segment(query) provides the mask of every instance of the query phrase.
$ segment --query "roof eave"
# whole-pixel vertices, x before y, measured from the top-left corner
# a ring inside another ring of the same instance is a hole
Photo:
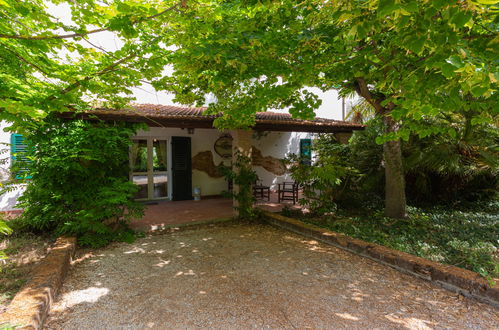
[[[60,117],[68,119],[75,119],[113,121],[122,121],[136,123],[144,123],[152,127],[194,128],[201,128],[214,129],[213,124],[214,118],[211,116],[202,117],[174,116],[167,118],[163,117],[139,116],[133,113],[128,114],[126,113],[81,113],[65,112],[59,114]],[[276,122],[268,120],[257,120],[255,125],[251,128],[258,131],[300,132],[321,133],[328,133],[351,132],[357,130],[363,130],[365,127],[361,125],[332,125],[325,123],[306,121],[305,122],[295,121]]]

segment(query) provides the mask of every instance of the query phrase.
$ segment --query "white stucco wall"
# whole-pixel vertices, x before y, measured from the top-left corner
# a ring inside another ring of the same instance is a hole
[[[291,154],[299,154],[300,150],[300,139],[312,138],[313,134],[309,133],[295,132],[266,132],[261,138],[257,138],[258,134],[254,134],[253,142],[253,146],[260,150],[263,157],[270,156],[280,159],[284,159]],[[254,168],[263,184],[270,186],[272,190],[277,190],[277,184],[286,181],[292,181],[291,175],[287,174],[278,176],[275,174],[268,171],[260,166],[255,166]]]
[[[226,165],[230,165],[230,160],[225,160],[218,155],[214,149],[214,144],[216,140],[227,132],[222,132],[215,129],[195,129],[193,134],[188,134],[187,129],[151,127],[150,130],[138,132],[136,138],[145,137],[151,137],[168,140],[168,147],[171,148],[170,140],[172,136],[185,136],[191,138],[191,152],[193,157],[200,152],[207,151],[211,151],[213,156],[214,164],[217,165],[222,161]],[[293,153],[298,155],[300,146],[300,139],[311,138],[313,134],[309,133],[293,132],[266,132],[259,137],[259,134],[254,134],[253,141],[253,146],[257,148],[261,151],[263,157],[270,156],[275,158],[282,159]],[[215,178],[211,177],[205,172],[197,170],[192,170],[192,187],[200,187],[202,196],[213,195],[219,195],[222,191],[227,190],[227,183],[224,178]],[[277,189],[277,184],[286,181],[292,180],[289,174],[279,176],[272,173],[260,166],[255,166],[254,168],[264,185],[269,185],[273,189]],[[169,180],[168,191],[171,198],[171,173],[169,173]],[[169,156],[168,161],[168,169],[171,170],[171,155],[169,150],[168,152]]]
[[[11,158],[10,145],[10,139],[11,133],[4,130],[10,125],[4,121],[0,121],[0,182],[5,183],[9,179],[10,173],[10,162]],[[0,195],[0,212],[4,211],[8,211],[19,210],[14,206],[17,204],[17,200],[22,194],[25,188],[25,185],[17,185],[13,187],[13,189],[4,193]]]

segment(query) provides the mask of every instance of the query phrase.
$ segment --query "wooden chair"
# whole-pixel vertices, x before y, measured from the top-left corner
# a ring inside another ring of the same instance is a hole
[[[299,186],[297,183],[293,182],[284,182],[279,184],[278,185],[278,203],[285,200],[292,200],[295,205],[298,200],[298,190]]]
[[[269,200],[270,202],[270,187],[268,186],[263,185],[261,180],[256,180],[252,187],[253,189],[253,195],[255,198],[256,199],[260,198],[262,199],[266,198],[268,202]]]

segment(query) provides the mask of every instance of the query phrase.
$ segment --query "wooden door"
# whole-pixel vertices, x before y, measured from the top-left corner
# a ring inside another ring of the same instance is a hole
[[[183,200],[192,200],[192,176],[191,153],[191,137],[172,137],[172,199],[176,201]]]

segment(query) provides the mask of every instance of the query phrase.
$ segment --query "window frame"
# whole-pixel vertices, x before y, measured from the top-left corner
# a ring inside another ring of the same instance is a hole
[[[130,171],[129,178],[132,183],[133,181],[133,175],[147,175],[147,198],[137,198],[134,200],[140,201],[171,200],[171,186],[170,188],[171,180],[171,172],[167,170],[171,161],[170,158],[170,149],[169,144],[170,140],[166,137],[146,136],[135,136],[131,138],[133,144],[135,141],[144,140],[148,142],[146,142],[147,154],[147,171],[134,171],[132,165],[132,148],[130,145],[129,156]],[[162,171],[154,170],[153,161],[153,145],[155,140],[160,141],[165,141],[167,148],[167,152],[166,156],[167,158],[166,170]],[[158,197],[154,197],[154,174],[167,175],[167,192],[166,196]]]

